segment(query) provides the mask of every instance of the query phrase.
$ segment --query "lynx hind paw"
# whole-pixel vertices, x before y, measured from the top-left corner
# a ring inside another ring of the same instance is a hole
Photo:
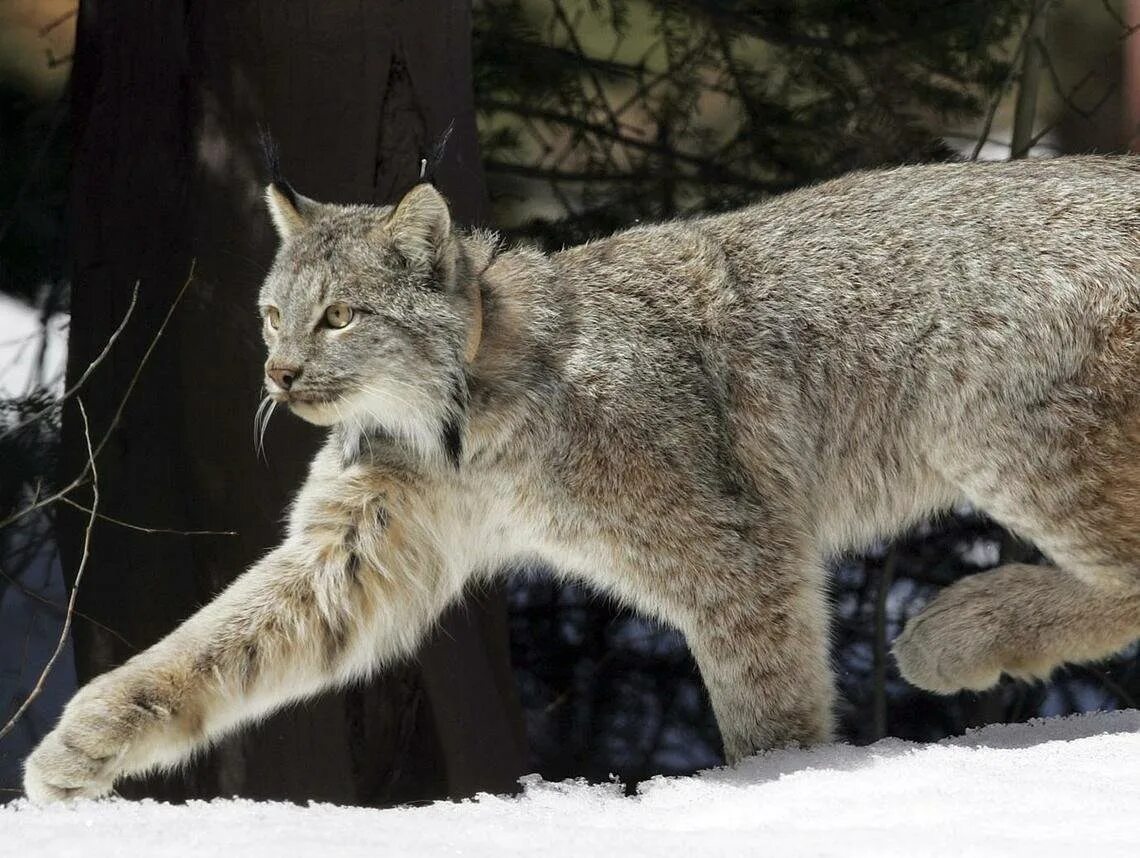
[[[941,694],[951,694],[965,690],[982,691],[997,685],[1003,671],[999,646],[992,623],[983,622],[976,612],[954,604],[954,594],[948,590],[919,615],[911,619],[895,642],[892,649],[903,678],[919,688]]]

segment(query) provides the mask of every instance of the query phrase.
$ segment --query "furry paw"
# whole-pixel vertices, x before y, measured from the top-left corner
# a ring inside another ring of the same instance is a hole
[[[152,701],[156,698],[139,685],[119,678],[115,672],[97,679],[81,690],[68,705],[55,729],[42,740],[25,763],[24,786],[27,796],[35,802],[101,797],[111,792],[116,777],[123,773],[123,763],[132,745],[144,729],[169,716],[169,712]]]
[[[981,691],[993,687],[1008,668],[1005,641],[1008,618],[1002,610],[1000,600],[995,600],[985,581],[965,579],[945,590],[917,616],[911,619],[893,645],[893,651],[902,676],[913,685],[932,692],[950,694],[963,690]]]

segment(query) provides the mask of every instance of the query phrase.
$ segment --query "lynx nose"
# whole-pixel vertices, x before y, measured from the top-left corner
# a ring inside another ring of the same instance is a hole
[[[274,366],[266,368],[266,375],[280,388],[287,391],[290,390],[295,381],[301,376],[302,370],[301,366]]]

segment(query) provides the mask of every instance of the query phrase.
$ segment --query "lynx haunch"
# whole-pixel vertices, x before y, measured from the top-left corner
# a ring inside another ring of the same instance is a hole
[[[26,764],[26,791],[35,800],[104,794],[123,775],[177,763],[218,735],[283,704],[405,656],[468,583],[534,562],[578,579],[682,630],[708,687],[730,760],[779,744],[824,742],[832,736],[833,682],[828,662],[827,560],[959,502],[968,502],[1036,543],[1055,566],[1009,565],[964,579],[943,591],[894,643],[904,677],[933,692],[987,688],[1002,676],[1045,677],[1059,664],[1107,657],[1140,636],[1140,160],[1089,157],[986,165],[953,164],[854,174],[733,213],[642,227],[555,254],[504,248],[493,234],[455,229],[443,198],[429,185],[416,186],[394,207],[321,205],[275,183],[266,194],[282,245],[260,295],[267,347],[266,387],[273,402],[330,431],[293,508],[283,542],[165,640],[82,688]]]

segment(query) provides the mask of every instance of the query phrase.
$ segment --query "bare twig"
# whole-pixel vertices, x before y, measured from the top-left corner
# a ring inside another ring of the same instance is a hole
[[[140,377],[142,372],[158,343],[175,311],[193,280],[196,264],[196,259],[191,261],[190,268],[186,279],[164,317],[159,327],[143,355],[119,403],[110,423],[95,450],[97,456],[106,444],[121,418],[127,402]]]
[[[484,99],[480,105],[483,109],[508,112],[524,118],[530,118],[575,129],[597,137],[611,140],[619,145],[666,157],[694,167],[703,175],[715,175],[729,182],[744,185],[754,181],[752,177],[726,169],[712,158],[707,158],[679,150],[675,145],[665,145],[658,141],[641,140],[622,134],[620,130],[569,114],[528,105],[490,99]],[[551,175],[558,178],[555,168],[551,168]]]
[[[70,53],[61,56],[57,56],[49,49],[45,51],[47,65],[50,70],[70,63],[74,60],[74,54]]]
[[[83,551],[69,598],[61,631],[54,651],[38,677],[37,681],[23,702],[0,730],[0,739],[7,735],[43,690],[47,679],[63,651],[69,636],[79,590],[90,553],[90,542],[99,500],[98,477],[95,452],[92,445],[90,429],[86,411],[81,398],[77,402],[83,422],[84,436],[88,453],[88,467],[92,475],[92,509],[84,534]]]
[[[76,6],[63,13],[50,21],[39,29],[38,33],[40,37],[45,37],[58,27],[77,15],[78,7]]]
[[[619,117],[610,103],[606,90],[593,67],[586,65],[584,69],[593,86],[598,104],[615,131],[619,133],[623,126]],[[574,50],[581,57],[588,56],[577,36],[576,28],[569,18],[560,0],[554,0],[553,7],[555,14],[561,23]],[[613,154],[612,147],[608,147],[605,151],[606,159],[615,169],[619,169]]]
[[[1046,49],[1044,44],[1045,30],[1050,0],[1037,0],[1034,9],[1030,38],[1025,47],[1021,65],[1020,80],[1016,104],[1010,152],[1010,160],[1025,158],[1030,148],[1030,141],[1037,116],[1037,97],[1042,69],[1046,62]]]
[[[689,66],[707,47],[707,43],[701,42],[696,44],[671,67],[639,82],[637,89],[613,109],[618,116],[623,115],[636,104],[646,101],[652,90],[661,84],[671,81],[676,73],[676,68]]]
[[[1066,105],[1071,107],[1077,94],[1090,82],[1097,77],[1097,73],[1110,63],[1115,62],[1118,55],[1120,46],[1140,30],[1140,22],[1123,30],[1114,43],[1112,48],[1103,55],[1098,63],[1088,70],[1084,76],[1066,93],[1058,91],[1058,95]],[[1097,101],[1089,108],[1079,109],[1075,111],[1084,119],[1092,119],[1119,88],[1119,81],[1113,81],[1105,90]],[[1027,143],[1030,148],[1059,126],[1062,119],[1058,118],[1040,131]]]
[[[36,510],[54,503],[67,494],[84,484],[88,468],[85,466],[83,473],[68,484],[62,489],[50,495],[40,498],[34,498],[32,502],[0,522],[0,530],[28,515]]]
[[[1096,108],[1089,110],[1076,103],[1065,90],[1058,71],[1051,55],[1048,51],[1042,49],[1041,54],[1044,69],[1048,72],[1054,91],[1068,109],[1083,119],[1091,119]]]
[[[101,351],[72,386],[63,393],[61,397],[50,405],[26,417],[22,420],[4,429],[0,434],[0,439],[7,437],[22,428],[42,418],[48,414],[55,408],[62,405],[84,385],[92,373],[103,361],[126,326],[136,306],[140,282],[136,281],[132,294],[130,303],[119,324],[110,336]]]
[[[128,400],[158,342],[161,338],[173,314],[193,280],[195,265],[192,261],[187,278],[176,296],[154,336],[151,340],[119,402],[113,417],[94,449],[94,456],[98,456],[108,441],[119,422]],[[0,522],[0,529],[22,518],[35,510],[56,502],[84,483],[88,474],[93,468],[93,463],[89,461],[78,476],[63,488],[28,505]]]
[[[998,89],[993,95],[987,109],[983,123],[970,156],[969,160],[976,161],[989,137],[996,114],[1002,100],[1017,74],[1020,68],[1020,61],[1032,35],[1038,14],[1039,7],[1035,4],[1030,12],[1026,24],[1010,62],[1010,66],[1006,78]]]
[[[646,169],[615,174],[607,172],[603,169],[593,170],[563,170],[556,168],[535,167],[528,164],[515,163],[489,159],[484,161],[484,166],[487,171],[543,180],[586,183],[597,181],[605,181],[615,183],[637,183],[655,179],[660,180],[662,175]],[[766,193],[775,193],[787,190],[792,186],[787,182],[767,181],[714,171],[706,173],[698,171],[692,174],[678,173],[676,180],[687,182],[735,186]]]
[[[170,534],[190,536],[216,536],[227,535],[232,536],[237,535],[237,531],[199,530],[184,530],[158,527],[154,528],[139,525],[103,514],[97,514],[99,519],[136,531],[152,534]],[[84,512],[93,513],[92,509],[81,504],[68,497],[62,497],[57,500]]]
[[[66,613],[67,607],[55,602],[32,589],[17,578],[0,568],[0,576],[17,589],[21,594],[42,604],[62,614]],[[121,633],[85,613],[75,609],[73,613],[75,617],[83,620],[115,637],[133,651],[137,651],[138,647],[125,638]]]
[[[1121,29],[1127,29],[1128,25],[1126,21],[1113,6],[1112,0],[1101,0],[1102,7],[1105,13],[1115,21]]]

